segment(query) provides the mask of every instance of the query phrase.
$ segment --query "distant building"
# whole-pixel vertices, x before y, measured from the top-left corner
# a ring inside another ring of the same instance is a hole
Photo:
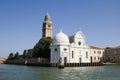
[[[103,48],[99,48],[94,46],[90,46],[90,51],[91,59],[92,61],[90,62],[102,62],[104,59],[105,58],[104,53],[104,49]]]
[[[108,46],[105,50],[105,62],[116,63],[120,63],[120,46],[113,48],[109,47]]]
[[[2,64],[6,62],[6,59],[4,58],[0,58],[0,64]]]
[[[33,49],[28,49],[26,53],[27,53],[26,58],[32,58],[33,56]]]

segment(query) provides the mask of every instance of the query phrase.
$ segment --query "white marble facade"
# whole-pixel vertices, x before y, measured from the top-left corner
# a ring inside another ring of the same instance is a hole
[[[91,62],[90,57],[90,52],[89,48],[90,49],[88,45],[87,45],[85,41],[85,37],[83,33],[81,31],[77,32],[72,36],[68,36],[64,33],[61,31],[60,32],[55,35],[57,36],[54,36],[53,41],[53,42],[50,48],[51,50],[51,57],[50,62],[53,63],[59,63],[60,59],[62,62],[63,63],[89,63]]]

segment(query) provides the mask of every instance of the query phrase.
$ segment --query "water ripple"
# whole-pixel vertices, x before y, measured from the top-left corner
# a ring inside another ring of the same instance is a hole
[[[67,67],[63,69],[54,68],[42,67],[32,67],[28,66],[12,65],[7,65],[4,64],[0,65],[0,80],[119,80],[120,78],[119,73],[120,75],[120,66],[108,66],[92,67]]]

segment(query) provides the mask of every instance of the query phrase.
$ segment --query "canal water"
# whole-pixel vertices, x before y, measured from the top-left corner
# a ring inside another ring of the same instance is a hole
[[[42,67],[28,66],[18,65],[14,65],[0,64],[0,80],[120,80],[120,65],[114,65],[94,67],[67,67],[63,69],[54,68],[50,67]]]

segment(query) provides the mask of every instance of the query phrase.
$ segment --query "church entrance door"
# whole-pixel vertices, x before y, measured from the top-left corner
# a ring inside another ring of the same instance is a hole
[[[81,56],[79,59],[79,63],[83,62],[82,61]]]
[[[64,57],[64,62],[66,65],[67,61],[67,57]]]

